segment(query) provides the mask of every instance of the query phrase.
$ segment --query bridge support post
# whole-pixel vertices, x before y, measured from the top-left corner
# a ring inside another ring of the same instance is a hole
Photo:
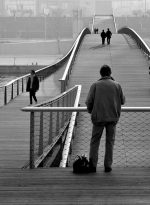
[[[65,92],[66,88],[66,81],[61,79],[59,79],[59,80],[61,84],[61,93]]]
[[[31,112],[30,115],[30,169],[34,169],[35,168],[34,163],[34,112]]]
[[[4,91],[4,105],[8,104],[7,103],[7,86],[5,86]]]

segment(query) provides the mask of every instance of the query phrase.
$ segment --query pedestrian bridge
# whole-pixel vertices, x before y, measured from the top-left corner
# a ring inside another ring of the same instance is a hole
[[[100,34],[91,34],[88,29],[84,29],[77,38],[73,46],[66,56],[59,62],[54,65],[41,69],[36,73],[41,80],[40,85],[40,89],[37,94],[38,100],[38,104],[32,107],[28,107],[29,101],[28,95],[25,91],[27,75],[9,83],[6,87],[1,87],[1,100],[0,131],[1,135],[0,142],[0,164],[1,172],[0,176],[2,180],[0,187],[2,194],[2,202],[11,203],[15,204],[19,203],[30,204],[36,201],[36,204],[127,204],[137,204],[140,199],[142,204],[149,203],[150,197],[149,174],[150,155],[149,150],[150,144],[150,140],[149,136],[150,130],[149,124],[150,120],[150,100],[149,60],[150,52],[148,47],[140,37],[131,28],[124,28],[113,34],[110,45],[101,46]],[[95,175],[91,174],[84,176],[74,176],[71,171],[72,163],[77,154],[84,154],[88,155],[91,132],[91,128],[90,115],[88,114],[84,103],[91,84],[95,81],[99,79],[99,70],[102,64],[107,64],[111,66],[113,76],[122,86],[126,99],[125,107],[122,108],[122,115],[117,130],[114,157],[113,172],[107,176],[103,172],[104,140],[103,136],[99,154],[98,171]],[[39,168],[44,167],[44,169],[39,169],[29,170],[28,168]],[[106,199],[109,193],[110,199]]]

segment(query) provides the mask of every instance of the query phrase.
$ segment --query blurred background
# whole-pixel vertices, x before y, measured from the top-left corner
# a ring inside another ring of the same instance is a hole
[[[116,27],[118,29],[124,26],[130,26],[149,43],[150,27],[150,0],[0,0],[0,72],[1,76],[5,76],[5,74],[14,73],[18,75],[29,72],[30,66],[35,66],[35,70],[41,67],[52,64],[58,60],[68,52],[77,36],[84,27],[88,27],[92,32],[94,26],[99,28],[99,33],[102,28],[100,25],[104,25],[109,18],[115,17]],[[15,66],[21,66],[16,68]]]

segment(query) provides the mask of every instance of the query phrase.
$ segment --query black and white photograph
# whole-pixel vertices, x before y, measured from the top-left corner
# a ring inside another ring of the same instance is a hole
[[[0,205],[150,205],[150,0],[0,0]]]

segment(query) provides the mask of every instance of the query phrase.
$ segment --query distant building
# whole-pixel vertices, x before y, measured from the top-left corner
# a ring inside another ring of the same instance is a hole
[[[94,7],[94,1],[92,0],[0,0],[0,13],[3,14],[5,13],[8,16],[56,16],[73,16],[74,12],[75,11],[79,11],[81,15],[85,16],[89,16],[93,15],[94,11],[93,9]]]
[[[0,0],[0,16],[4,16],[5,14],[5,7],[4,0]]]

